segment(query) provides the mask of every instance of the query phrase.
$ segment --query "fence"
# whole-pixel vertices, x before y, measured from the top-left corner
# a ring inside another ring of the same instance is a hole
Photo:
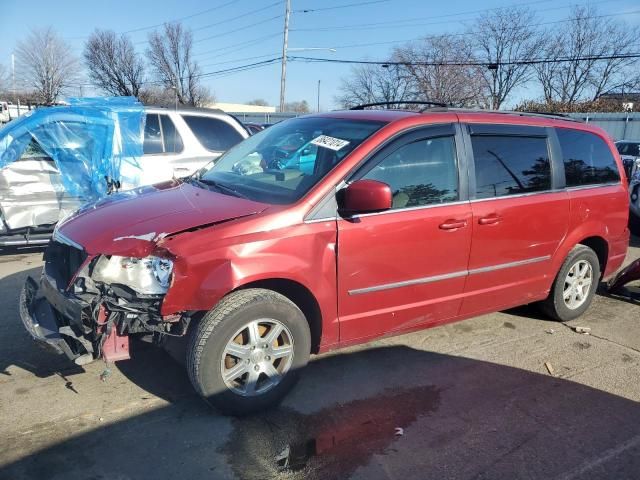
[[[283,120],[296,117],[301,114],[291,112],[262,112],[258,113],[244,112],[237,112],[239,113],[229,112],[242,122],[245,123],[273,124]]]
[[[640,140],[640,112],[635,112],[631,113],[582,113],[570,114],[570,117],[578,119],[598,126],[604,129],[615,140]]]

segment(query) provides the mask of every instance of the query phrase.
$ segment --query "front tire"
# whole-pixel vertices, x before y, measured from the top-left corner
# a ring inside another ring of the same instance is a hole
[[[600,279],[600,266],[598,257],[592,249],[584,245],[576,245],[569,253],[555,279],[548,297],[542,303],[542,308],[545,313],[554,319],[563,322],[571,321],[583,314],[591,304]]]
[[[209,312],[204,316],[191,336],[187,352],[187,367],[192,384],[198,393],[210,404],[226,414],[245,415],[274,406],[279,403],[297,381],[299,372],[308,362],[311,344],[309,327],[305,316],[295,304],[279,293],[264,289],[247,289],[234,292],[226,296]]]

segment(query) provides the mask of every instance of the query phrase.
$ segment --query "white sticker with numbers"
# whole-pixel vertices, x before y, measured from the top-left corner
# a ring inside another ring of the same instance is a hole
[[[320,135],[310,142],[312,144],[320,147],[324,147],[336,151],[338,151],[349,144],[350,142],[345,140],[329,136],[324,135]]]

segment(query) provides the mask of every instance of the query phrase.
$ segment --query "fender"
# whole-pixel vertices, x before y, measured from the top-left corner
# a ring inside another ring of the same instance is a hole
[[[281,279],[293,281],[305,287],[315,298],[320,308],[322,319],[323,342],[338,342],[338,332],[336,285],[336,230],[335,221],[322,222],[296,225],[272,231],[265,240],[265,233],[236,236],[233,242],[226,242],[230,237],[214,227],[207,231],[191,232],[179,235],[163,245],[174,257],[174,271],[172,284],[164,299],[161,309],[161,315],[169,315],[187,311],[209,311],[229,292],[258,281]]]

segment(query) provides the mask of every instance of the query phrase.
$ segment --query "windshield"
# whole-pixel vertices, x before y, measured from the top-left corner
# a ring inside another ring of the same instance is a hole
[[[363,141],[383,126],[383,122],[359,121],[331,118],[309,117],[311,118],[296,118],[279,123],[248,138],[227,152],[213,166],[205,168],[196,176],[195,181],[204,188],[216,188],[226,193],[265,203],[280,204],[287,204],[295,202],[308,192],[311,188]]]
[[[620,142],[616,146],[620,155],[640,156],[640,143]]]

